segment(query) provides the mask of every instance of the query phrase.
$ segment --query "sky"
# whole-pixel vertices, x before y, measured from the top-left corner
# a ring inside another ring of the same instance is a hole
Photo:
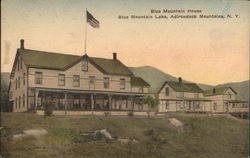
[[[152,66],[166,73],[189,81],[213,85],[230,82],[239,82],[249,79],[249,14],[250,3],[246,1],[224,0],[191,0],[189,1],[181,0],[174,1],[164,0],[56,0],[6,0],[1,2],[2,8],[1,56],[1,72],[10,72],[13,64],[16,51],[20,46],[20,39],[25,39],[25,48],[30,49],[78,55],[83,55],[84,51],[85,27],[87,27],[87,54],[91,56],[107,58],[112,58],[112,53],[116,51],[118,59],[122,61],[125,65],[132,67],[146,66]],[[150,13],[151,9],[163,10],[184,9],[202,10],[202,14],[208,15],[212,14],[225,15],[230,14],[233,16],[238,13],[239,18],[219,19],[220,18],[207,19],[118,19],[118,15],[170,15],[165,13],[157,14]],[[86,8],[100,23],[100,28],[96,29],[86,24]]]

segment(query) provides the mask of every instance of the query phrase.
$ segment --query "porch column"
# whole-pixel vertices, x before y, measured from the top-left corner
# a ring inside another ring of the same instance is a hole
[[[131,103],[132,101],[132,110],[134,110],[134,96],[131,96],[131,101],[132,99]]]
[[[109,95],[109,109],[111,112],[112,108],[112,97],[113,96]]]
[[[93,112],[94,108],[94,96],[95,95],[91,94],[91,109]]]
[[[212,100],[210,103],[210,113],[212,113]]]
[[[65,112],[67,109],[67,95],[68,97],[67,93],[64,93],[64,102],[65,106],[64,104]]]
[[[39,90],[35,89],[35,108],[34,108],[36,112],[37,108],[37,102],[38,98]]]
[[[177,102],[176,101],[174,102],[176,106],[176,113],[178,111]]]

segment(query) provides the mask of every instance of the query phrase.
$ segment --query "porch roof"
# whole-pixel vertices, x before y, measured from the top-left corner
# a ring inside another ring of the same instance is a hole
[[[183,98],[183,100],[190,101],[211,101],[211,100],[204,98]]]
[[[172,98],[170,99],[160,99],[163,100],[176,101],[199,101],[209,102],[213,101],[208,99],[202,98]]]
[[[113,95],[117,95],[132,96],[144,96],[145,94],[128,92],[115,92],[109,91],[111,92],[105,91],[100,91],[86,90],[82,91],[84,90],[76,90],[60,89],[55,89],[39,88],[35,88],[36,90],[45,92],[60,93],[76,94],[98,94]]]
[[[238,100],[225,100],[229,103],[248,103],[248,101]]]

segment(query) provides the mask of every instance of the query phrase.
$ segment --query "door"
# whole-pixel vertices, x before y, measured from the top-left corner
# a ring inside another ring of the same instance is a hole
[[[228,112],[228,103],[225,103],[225,107],[223,108],[225,108],[225,112]]]
[[[14,101],[10,101],[9,104],[9,112],[13,112],[13,111],[14,107],[13,109],[14,103]]]
[[[188,101],[189,112],[190,110],[191,112],[192,108],[191,101]]]

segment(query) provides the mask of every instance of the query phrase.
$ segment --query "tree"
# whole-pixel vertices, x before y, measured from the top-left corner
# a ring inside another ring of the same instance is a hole
[[[145,98],[144,103],[148,105],[148,109],[147,114],[148,112],[148,117],[150,117],[150,113],[152,110],[153,109],[155,113],[157,109],[158,108],[156,108],[159,103],[159,98],[157,94],[153,95],[155,96],[150,96],[150,95]]]

